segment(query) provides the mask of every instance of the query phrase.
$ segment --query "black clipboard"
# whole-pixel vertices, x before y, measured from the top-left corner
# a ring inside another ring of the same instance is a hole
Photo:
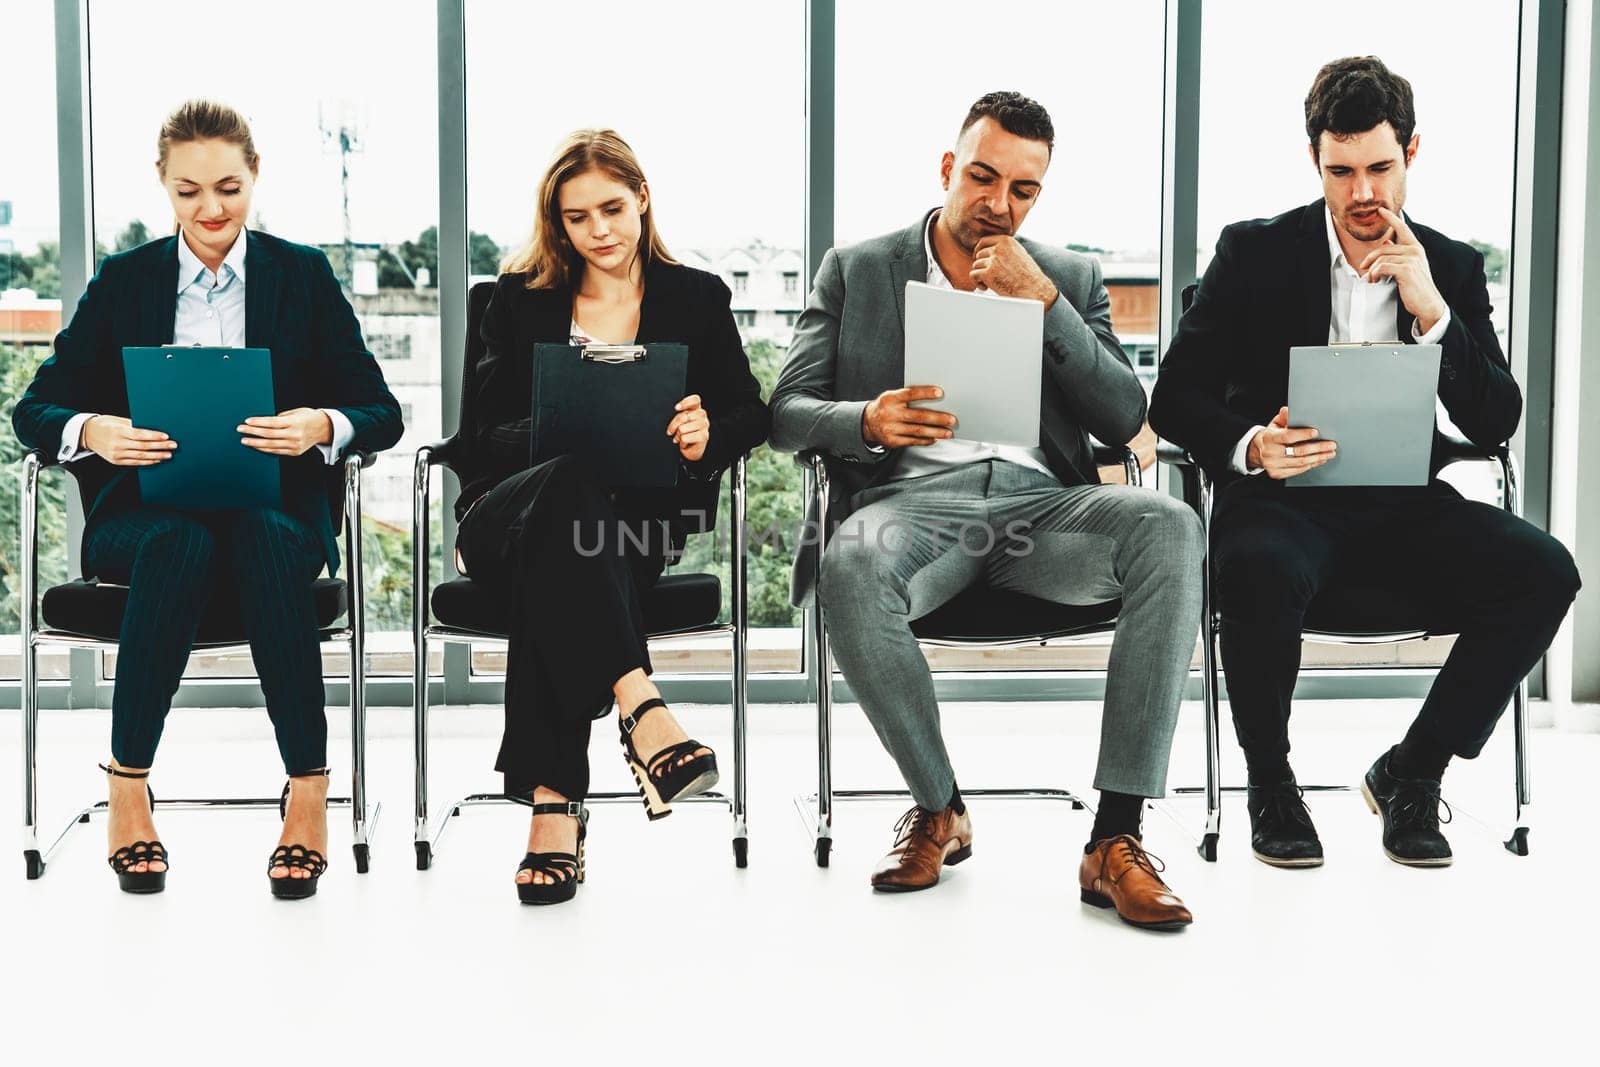
[[[124,347],[123,362],[131,423],[137,428],[161,430],[178,444],[170,459],[137,470],[141,499],[146,503],[188,510],[283,508],[279,458],[244,445],[237,428],[247,417],[276,414],[269,349],[192,346]]]
[[[679,448],[665,432],[677,402],[686,395],[688,348],[679,342],[624,345],[585,344],[581,346],[543,343],[534,347],[531,465],[566,455],[586,458],[605,485],[617,487],[671,487],[677,483],[681,466]]]

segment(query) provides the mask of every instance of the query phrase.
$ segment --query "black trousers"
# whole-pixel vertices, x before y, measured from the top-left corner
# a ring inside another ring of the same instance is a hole
[[[665,524],[619,520],[608,492],[581,461],[563,456],[507,478],[474,503],[459,525],[458,544],[470,579],[502,587],[511,603],[505,696],[505,728],[495,768],[504,774],[507,794],[524,795],[541,785],[576,801],[585,798],[589,784],[588,745],[591,721],[608,713],[615,680],[635,669],[651,672],[639,594],[655,584],[672,549]]]
[[[236,597],[286,772],[293,776],[326,767],[327,726],[313,582],[326,563],[321,542],[308,525],[285,513],[270,509],[193,513],[144,506],[91,524],[84,541],[84,574],[130,587],[121,630],[112,708],[112,754],[123,766],[151,767],[167,715],[191,650],[201,618],[213,594]]]
[[[1481,751],[1520,681],[1546,651],[1580,586],[1576,565],[1563,544],[1531,525],[1492,505],[1466,500],[1443,481],[1416,488],[1297,488],[1272,486],[1260,475],[1226,487],[1213,518],[1212,539],[1218,605],[1222,615],[1221,656],[1237,737],[1252,767],[1272,768],[1287,755],[1290,702],[1300,664],[1302,626],[1308,605],[1322,588],[1359,574],[1362,584],[1392,588],[1427,607],[1426,627],[1459,635],[1421,708],[1417,724],[1433,741],[1467,759]]]

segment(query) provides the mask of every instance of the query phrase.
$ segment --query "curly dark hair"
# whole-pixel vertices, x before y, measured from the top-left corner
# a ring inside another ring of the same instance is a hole
[[[1414,98],[1410,82],[1389,69],[1375,56],[1341,58],[1328,63],[1319,70],[1305,100],[1306,132],[1314,151],[1319,151],[1321,134],[1326,131],[1337,140],[1368,131],[1387,121],[1391,125],[1402,149],[1410,142],[1415,128]]]
[[[1047,110],[1035,100],[1013,91],[996,91],[985,94],[971,106],[958,132],[958,137],[981,118],[988,117],[993,119],[1007,132],[1017,136],[1046,143],[1048,149],[1053,153],[1054,129]]]

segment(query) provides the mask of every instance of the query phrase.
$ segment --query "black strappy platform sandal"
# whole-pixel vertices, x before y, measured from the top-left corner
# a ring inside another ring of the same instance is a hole
[[[584,880],[584,847],[588,810],[581,802],[570,802],[529,804],[532,815],[563,814],[578,819],[576,853],[556,852],[527,853],[518,868],[545,874],[554,880],[544,883],[516,883],[518,898],[522,904],[541,905],[561,903],[573,899],[579,886]]]
[[[646,761],[641,759],[632,742],[632,733],[643,713],[656,708],[667,708],[666,702],[658,697],[642,703],[620,722],[621,740],[625,759],[639,787],[648,818],[653,821],[671,814],[670,804],[683,797],[707,791],[719,782],[715,754],[711,752],[691,759],[679,766],[678,761],[700,749],[708,747],[693,739],[668,746],[654,754]]]
[[[148,894],[164,891],[167,870],[137,872],[130,869],[140,863],[160,862],[165,867],[169,866],[168,853],[160,840],[134,842],[118,849],[106,860],[117,875],[120,889],[124,892],[136,894]],[[97,765],[110,776],[132,779],[148,779],[149,771],[134,773],[112,768],[104,764]],[[154,792],[146,785],[152,812],[155,804]]]
[[[316,895],[318,881],[327,868],[326,858],[318,851],[297,843],[277,846],[269,858],[268,873],[272,896],[279,899],[303,899]],[[280,800],[280,819],[285,819],[288,799],[290,795],[290,783],[286,781]],[[287,872],[294,869],[302,869],[309,872],[309,877],[297,878]],[[325,768],[299,777],[328,776],[331,769]],[[274,868],[287,869],[283,877],[272,878]]]

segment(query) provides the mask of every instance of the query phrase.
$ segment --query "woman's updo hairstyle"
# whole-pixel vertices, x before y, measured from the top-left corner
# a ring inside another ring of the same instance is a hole
[[[162,124],[158,137],[158,171],[165,179],[170,147],[176,143],[188,143],[205,140],[217,140],[235,145],[241,149],[247,167],[253,175],[258,169],[258,158],[248,122],[237,110],[218,102],[203,100],[189,100],[172,112]]]

